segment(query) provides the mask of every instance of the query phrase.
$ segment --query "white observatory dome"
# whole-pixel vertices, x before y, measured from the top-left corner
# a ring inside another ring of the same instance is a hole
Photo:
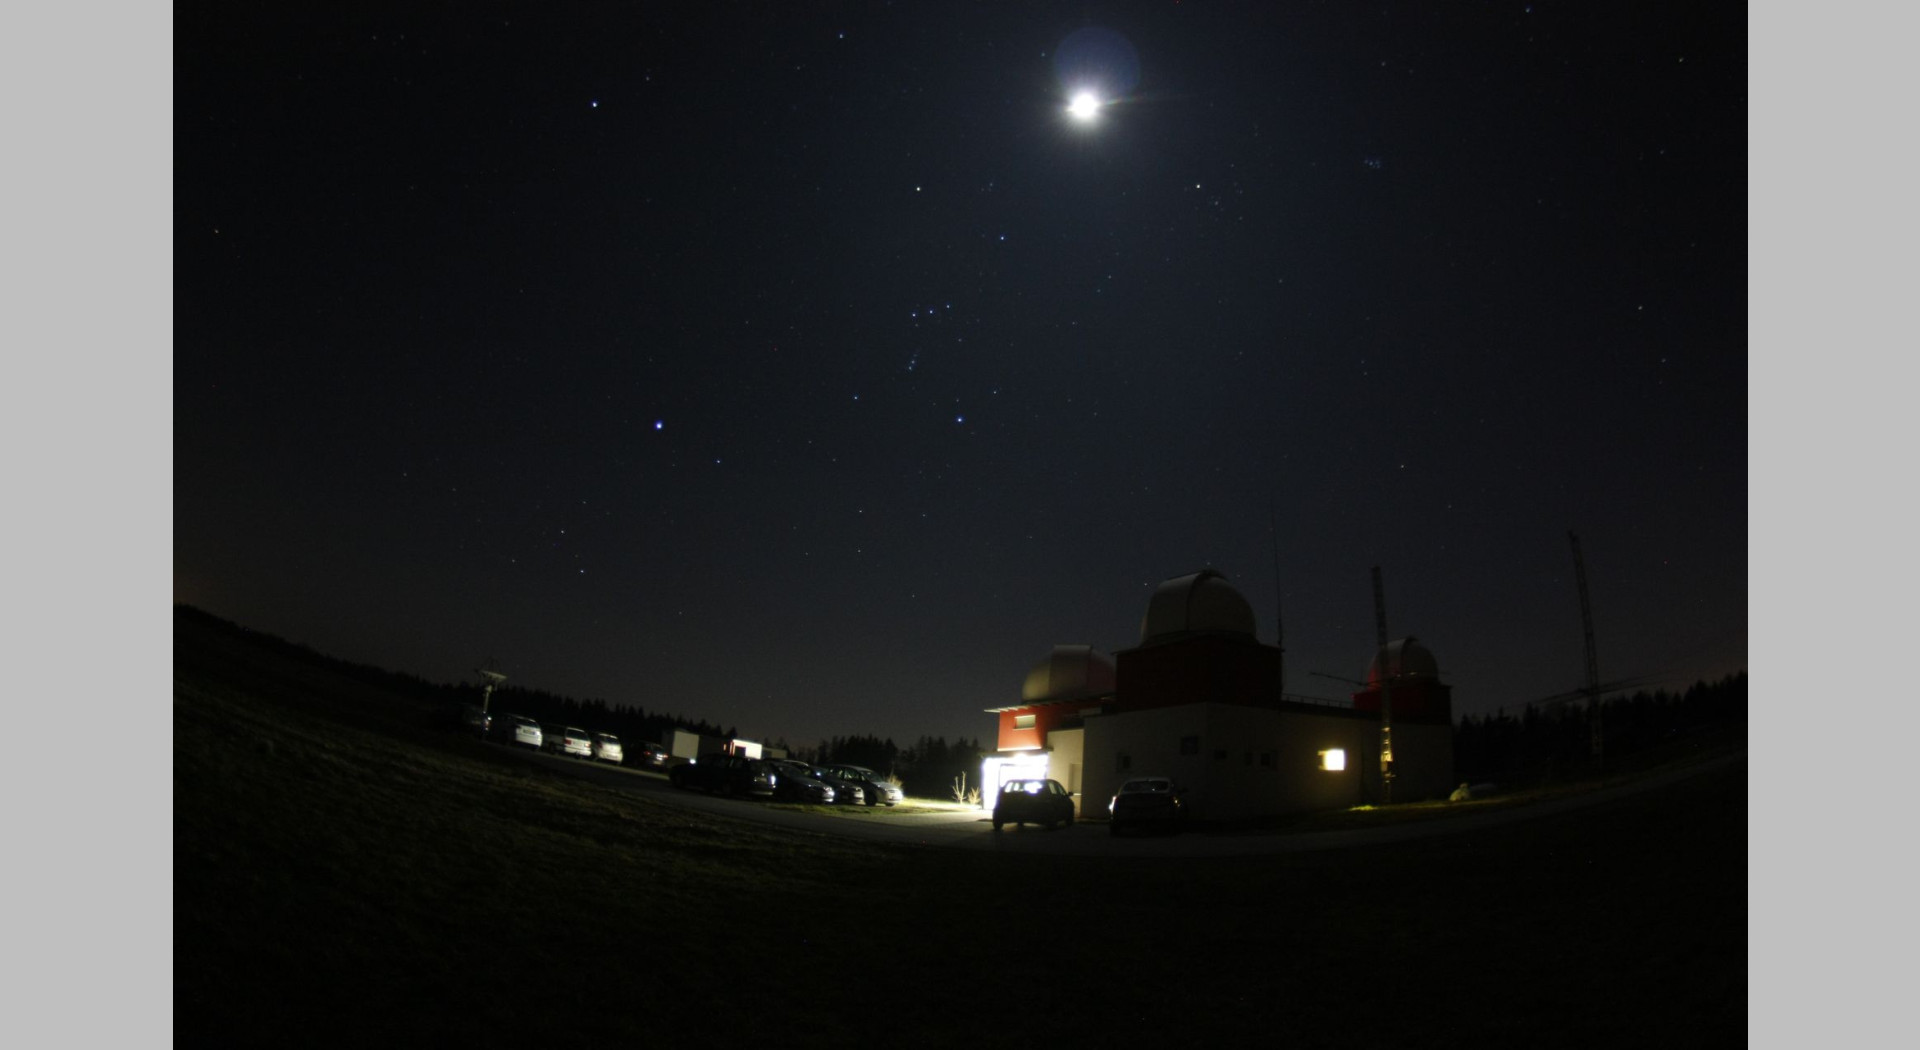
[[[1055,645],[1051,652],[1028,672],[1022,691],[1022,701],[1035,702],[1105,695],[1115,690],[1115,664],[1110,656],[1087,645]]]
[[[1221,633],[1254,636],[1256,624],[1251,607],[1244,597],[1227,582],[1222,573],[1209,569],[1162,582],[1151,597],[1141,628],[1141,644],[1197,633]]]
[[[1377,651],[1368,669],[1366,677],[1368,688],[1379,688],[1382,668],[1383,662],[1396,682],[1405,679],[1438,679],[1437,661],[1433,653],[1410,636],[1390,643],[1384,649]]]

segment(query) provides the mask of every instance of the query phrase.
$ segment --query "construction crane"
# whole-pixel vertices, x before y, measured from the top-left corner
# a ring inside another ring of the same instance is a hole
[[[1586,572],[1578,536],[1570,530],[1568,534],[1573,553],[1584,632],[1586,687],[1589,699],[1589,719],[1591,730],[1591,754],[1595,769],[1601,768],[1603,761],[1603,737],[1600,700],[1601,688]]]

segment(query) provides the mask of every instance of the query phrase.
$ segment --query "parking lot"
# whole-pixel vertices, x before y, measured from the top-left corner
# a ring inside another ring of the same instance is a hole
[[[1476,830],[1606,803],[1639,792],[1659,789],[1723,765],[1745,762],[1745,751],[1724,758],[1649,774],[1619,785],[1520,807],[1465,815],[1455,818],[1356,830],[1303,833],[1229,833],[1193,831],[1171,836],[1110,837],[1103,821],[1084,821],[1053,831],[1031,825],[993,830],[987,810],[917,799],[897,808],[860,807],[827,811],[674,789],[663,774],[528,752],[523,757],[562,773],[641,795],[651,801],[813,833],[929,847],[1035,854],[1130,857],[1212,857],[1268,855],[1359,847]]]

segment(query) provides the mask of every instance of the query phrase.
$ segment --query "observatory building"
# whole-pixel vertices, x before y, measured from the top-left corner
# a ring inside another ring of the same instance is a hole
[[[984,761],[982,783],[987,800],[1009,779],[1050,776],[1072,792],[1083,816],[1104,816],[1106,801],[1129,776],[1168,775],[1184,788],[1189,817],[1201,820],[1232,820],[1380,802],[1385,795],[1379,759],[1383,711],[1391,705],[1393,801],[1443,797],[1453,788],[1450,688],[1440,682],[1433,654],[1410,637],[1391,643],[1373,659],[1363,690],[1344,703],[1281,693],[1281,650],[1257,641],[1252,606],[1218,571],[1206,570],[1161,582],[1148,601],[1138,645],[1109,655],[1088,645],[1058,645],[1027,673],[1019,703],[987,709],[999,718],[997,750]]]

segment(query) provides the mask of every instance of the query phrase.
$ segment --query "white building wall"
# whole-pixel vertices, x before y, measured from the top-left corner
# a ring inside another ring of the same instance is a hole
[[[1181,737],[1199,732],[1202,721],[1197,704],[1087,717],[1084,724],[1083,814],[1105,819],[1109,801],[1125,778],[1165,774],[1187,790],[1190,803],[1204,776],[1206,765],[1200,756],[1184,756],[1177,753]]]
[[[1086,718],[1083,752],[1084,815],[1105,817],[1107,803],[1122,781],[1133,776],[1167,775],[1184,788],[1190,818],[1202,820],[1229,820],[1354,805],[1364,801],[1362,752],[1374,723],[1335,712],[1278,711],[1225,704],[1203,703]],[[1345,749],[1347,769],[1338,772],[1321,770],[1321,752],[1333,748]]]
[[[1238,820],[1274,812],[1282,803],[1282,781],[1275,756],[1282,736],[1282,714],[1277,711],[1207,703],[1198,747],[1205,762],[1205,791],[1196,798],[1192,816],[1203,820]]]
[[[697,733],[687,730],[673,729],[666,734],[667,738],[664,742],[667,747],[670,758],[676,761],[695,760],[702,752],[702,737]]]
[[[1372,721],[1343,714],[1290,710],[1281,714],[1283,731],[1279,743],[1278,765],[1281,792],[1277,808],[1268,812],[1281,813],[1343,808],[1366,801],[1360,752],[1376,725]],[[1323,770],[1323,753],[1339,748],[1344,754],[1344,771]]]
[[[1049,763],[1049,778],[1059,781],[1075,798],[1077,813],[1093,815],[1083,807],[1084,755],[1084,728],[1054,730],[1048,734],[1047,743],[1050,750]]]

